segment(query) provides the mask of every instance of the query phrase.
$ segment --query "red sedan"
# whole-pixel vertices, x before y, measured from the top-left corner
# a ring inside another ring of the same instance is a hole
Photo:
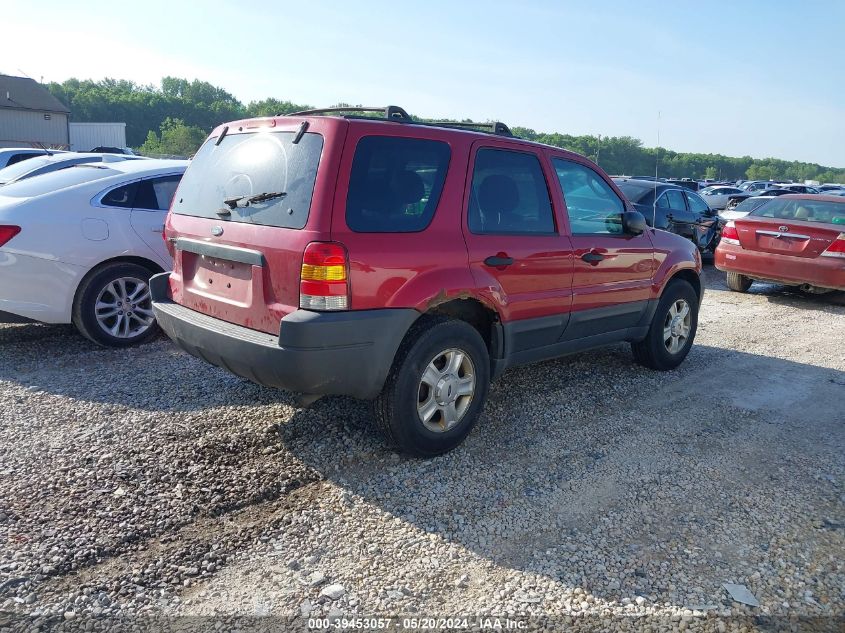
[[[799,194],[775,198],[754,210],[746,217],[729,222],[723,227],[721,240],[715,252],[715,267],[727,273],[727,284],[732,290],[745,292],[755,280],[767,281],[800,287],[805,290],[819,292],[834,290],[845,291],[845,198],[834,196]]]

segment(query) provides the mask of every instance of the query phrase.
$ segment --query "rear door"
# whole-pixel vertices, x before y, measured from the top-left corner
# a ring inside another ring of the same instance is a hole
[[[622,228],[622,215],[627,206],[603,176],[587,165],[563,158],[553,158],[552,162],[565,204],[573,248],[574,261],[572,317],[563,338],[570,340],[620,330],[637,325],[645,313],[651,294],[653,262],[653,247],[647,231],[637,236],[624,234]]]
[[[166,214],[182,175],[168,175],[144,179],[137,183],[135,192],[134,201],[130,217],[130,222],[133,230],[144,243],[152,249],[166,268],[170,268],[171,259],[162,236]]]
[[[571,242],[560,230],[553,211],[549,185],[553,175],[542,154],[527,150],[522,146],[494,145],[479,141],[473,144],[465,203],[464,236],[468,250],[470,267],[476,284],[502,312],[510,353],[546,346],[558,341],[567,323],[572,300],[571,291],[573,263]]]
[[[703,198],[694,192],[687,191],[685,193],[689,210],[692,216],[694,241],[700,248],[704,249],[709,248],[716,238],[718,227],[718,219],[716,213],[711,209]]]
[[[666,203],[667,209],[666,217],[669,223],[669,230],[685,237],[692,239],[694,228],[694,221],[692,212],[688,209],[686,198],[683,189],[667,189],[663,195]]]

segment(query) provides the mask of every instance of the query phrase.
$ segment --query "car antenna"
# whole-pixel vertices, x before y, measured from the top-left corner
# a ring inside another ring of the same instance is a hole
[[[53,156],[53,154],[43,143],[39,141],[37,143],[40,148],[46,152],[48,156]]]
[[[653,198],[653,214],[652,229],[656,229],[656,217],[657,195],[658,172],[659,160],[660,134],[660,111],[658,111],[657,124],[657,141],[655,163],[654,195]]]

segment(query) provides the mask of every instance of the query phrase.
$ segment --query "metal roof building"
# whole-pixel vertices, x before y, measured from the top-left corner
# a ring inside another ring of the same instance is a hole
[[[69,134],[68,119],[70,111],[43,86],[30,78],[0,75],[0,147],[16,147],[43,146],[56,149],[67,149],[69,145]]]

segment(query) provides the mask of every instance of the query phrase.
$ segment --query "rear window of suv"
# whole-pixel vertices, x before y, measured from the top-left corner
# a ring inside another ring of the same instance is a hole
[[[196,154],[180,184],[171,211],[177,214],[217,219],[226,218],[232,221],[295,229],[303,229],[308,219],[316,176],[323,147],[323,137],[315,133],[305,133],[298,143],[294,144],[295,132],[262,132],[241,134],[226,134],[218,144],[219,137],[209,139]],[[230,216],[221,216],[217,212],[222,209],[230,210]]]
[[[445,142],[431,140],[395,137],[369,136],[360,139],[357,145],[352,165],[346,205],[346,224],[354,232],[380,232],[393,233],[422,231],[430,224],[435,212],[447,173],[451,150]]]

